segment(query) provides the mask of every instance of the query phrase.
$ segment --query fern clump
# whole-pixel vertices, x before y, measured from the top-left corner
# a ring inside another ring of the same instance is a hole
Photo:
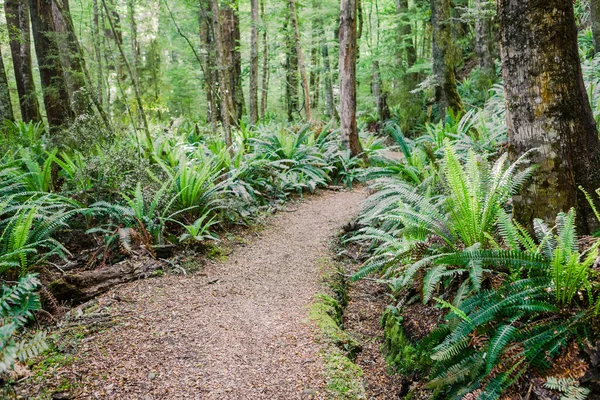
[[[23,277],[13,286],[2,285],[0,297],[0,316],[1,320],[0,333],[0,347],[1,351],[0,368],[0,374],[6,373],[12,369],[16,361],[24,362],[29,358],[36,356],[47,348],[44,332],[39,331],[31,338],[19,340],[18,335],[23,327],[32,316],[33,311],[40,310],[39,296],[35,291],[39,285],[39,281],[34,273]]]

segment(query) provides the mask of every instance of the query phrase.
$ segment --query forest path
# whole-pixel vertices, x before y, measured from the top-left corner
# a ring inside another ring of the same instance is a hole
[[[82,377],[80,398],[183,399],[283,399],[324,398],[324,378],[313,327],[307,323],[309,308],[320,288],[323,259],[330,258],[329,242],[343,225],[358,213],[360,203],[366,197],[363,189],[346,192],[324,192],[289,206],[293,209],[271,216],[265,230],[247,244],[237,246],[226,261],[207,266],[202,272],[188,277],[170,276],[124,285],[106,296],[114,298],[116,294],[127,301],[118,302],[113,312],[123,316],[116,326],[87,339],[71,371]]]

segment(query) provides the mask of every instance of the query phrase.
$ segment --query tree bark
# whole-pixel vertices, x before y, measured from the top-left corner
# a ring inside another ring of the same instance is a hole
[[[439,108],[441,119],[445,120],[446,111],[449,108],[456,114],[463,110],[462,103],[457,88],[455,73],[455,68],[457,56],[452,33],[451,6],[450,0],[431,0],[431,8],[433,31],[433,72],[435,80],[435,86],[436,98]]]
[[[590,0],[590,9],[592,26],[593,40],[594,47],[595,53],[600,52],[600,0]]]
[[[231,88],[233,95],[233,107],[230,112],[232,124],[237,125],[245,112],[245,106],[241,75],[241,69],[240,36],[239,20],[236,3],[232,8],[231,2],[226,2],[220,11],[222,16],[221,21],[224,51],[229,61],[223,66],[229,70],[228,74],[230,81],[229,88]]]
[[[268,49],[268,44],[267,27],[265,21],[265,0],[261,0],[260,7],[261,5],[261,19],[263,26],[263,33],[262,37],[263,47],[263,64],[262,79],[261,102],[261,110],[260,115],[262,120],[264,120],[267,107],[268,92],[269,74]]]
[[[330,119],[334,119],[339,120],[339,116],[334,102],[333,89],[331,70],[328,45],[325,39],[326,38],[322,38],[321,53],[322,51],[324,81],[325,99],[326,99],[328,115]]]
[[[357,130],[356,113],[356,70],[357,48],[357,7],[356,0],[341,0],[340,12],[339,45],[340,49],[339,58],[340,90],[340,107],[341,137],[342,143],[345,148],[349,149],[352,156],[356,156],[360,154],[362,150]]]
[[[377,128],[381,128],[387,119],[389,119],[389,111],[387,103],[387,97],[382,88],[382,82],[380,72],[380,65],[378,60],[374,60],[372,63],[372,77],[373,81],[372,86],[373,94],[375,98],[376,105],[378,117],[379,127]]]
[[[202,50],[203,74],[204,88],[206,93],[207,109],[207,119],[215,131],[220,117],[220,111],[217,100],[218,96],[217,89],[219,80],[218,77],[218,72],[216,68],[216,61],[214,31],[212,13],[212,6],[209,0],[199,0],[199,30]]]
[[[302,86],[304,94],[304,107],[306,119],[307,121],[311,121],[310,89],[306,69],[300,37],[299,29],[296,6],[296,0],[289,0],[290,14],[292,27],[294,34],[294,38],[298,62],[298,66],[300,73]]]
[[[64,127],[73,119],[74,115],[70,107],[70,100],[63,69],[60,60],[59,48],[56,42],[51,3],[45,0],[29,0],[32,30],[37,57],[44,102],[49,128],[51,134]]]
[[[493,52],[492,23],[490,5],[489,0],[476,0],[476,18],[475,22],[476,48],[475,48],[478,60],[480,70],[488,76],[494,76],[496,72],[495,69]]]
[[[259,54],[258,43],[259,9],[258,11],[259,4],[259,0],[251,0],[251,43],[250,66],[250,121],[251,125],[256,125],[258,121],[259,111],[258,95],[259,75]]]
[[[398,15],[399,47],[404,49],[405,56],[407,67],[410,68],[416,63],[417,58],[416,51],[412,38],[412,28],[409,20],[407,22],[408,10],[408,0],[396,0],[396,11]]]
[[[98,6],[98,0],[92,0],[93,14],[92,34],[93,38],[94,55],[96,60],[98,98],[98,102],[106,108],[107,108],[110,104],[104,100],[105,87],[104,86],[104,78],[102,54],[102,44],[100,26],[100,9]]]
[[[224,42],[223,25],[221,21],[222,15],[219,9],[218,0],[211,0],[213,21],[214,35],[216,43],[217,53],[217,65],[219,76],[221,107],[222,124],[224,132],[225,141],[231,155],[233,156],[233,146],[231,132],[231,114],[234,109],[232,93],[230,86],[231,81],[229,71],[231,69],[226,66],[230,62],[230,58],[226,51]]]
[[[288,122],[293,122],[294,118],[294,113],[298,111],[299,107],[298,90],[298,59],[293,36],[293,32],[291,31],[289,17],[290,17],[288,9],[288,18],[284,19],[284,25],[283,29],[285,37],[286,57],[286,68],[285,93]]]
[[[5,120],[14,121],[14,117],[10,95],[7,76],[1,51],[0,52],[0,124],[2,124]]]
[[[503,78],[505,87],[509,133],[509,152],[513,159],[532,149],[537,149],[529,158],[540,167],[535,171],[532,181],[515,200],[515,216],[520,221],[530,225],[533,218],[540,218],[550,223],[554,222],[557,213],[575,207],[578,213],[579,234],[591,233],[598,227],[598,223],[584,195],[578,189],[579,185],[592,194],[600,185],[600,143],[596,126],[583,82],[577,43],[577,30],[572,2],[560,0],[548,0],[544,2],[533,0],[499,0],[498,13],[501,32]]]
[[[135,0],[127,0],[128,17],[130,26],[131,34],[131,41],[133,60],[133,71],[135,75],[135,79],[139,82],[139,74],[140,64],[139,60],[140,52],[140,48],[138,40],[137,25],[135,17]]]
[[[29,5],[26,0],[5,0],[5,9],[9,39],[17,89],[22,121],[27,122],[33,121],[37,122],[42,120],[33,77],[30,36],[30,26]]]

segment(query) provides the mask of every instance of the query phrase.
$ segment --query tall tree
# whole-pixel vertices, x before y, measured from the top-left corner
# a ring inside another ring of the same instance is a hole
[[[462,110],[462,103],[457,88],[455,69],[457,55],[452,33],[451,5],[450,0],[431,0],[431,10],[433,30],[433,70],[436,98],[442,120],[444,120],[448,108],[452,110],[455,114]]]
[[[285,80],[285,90],[286,106],[288,121],[291,122],[294,120],[294,113],[298,111],[299,107],[298,88],[298,58],[292,28],[291,29],[289,8],[284,20],[283,29],[285,37],[285,46],[286,52],[285,65],[286,69]]]
[[[233,92],[233,108],[231,113],[232,123],[238,124],[245,112],[245,106],[242,82],[241,69],[241,54],[240,50],[241,46],[240,40],[241,40],[237,2],[226,1],[220,9],[223,40],[224,52],[228,59],[227,63],[223,66],[229,70],[228,74],[230,81],[229,86]]]
[[[339,38],[340,106],[341,138],[343,146],[350,150],[352,157],[360,154],[362,150],[357,130],[356,113],[356,71],[357,49],[357,5],[356,0],[341,0],[340,13]]]
[[[13,65],[22,120],[25,122],[36,121],[41,121],[41,116],[33,77],[30,36],[30,26],[29,5],[27,1],[21,0],[5,0],[5,4],[4,2]]]
[[[407,68],[411,68],[416,62],[417,57],[415,48],[412,37],[412,27],[409,19],[408,0],[396,0],[396,12],[398,16],[398,39],[397,48],[399,63],[402,68],[405,61]]]
[[[264,121],[267,107],[269,76],[268,44],[267,29],[265,18],[265,0],[261,0],[260,6],[261,8],[261,17],[263,33],[262,37],[263,49],[263,59],[262,78],[261,101],[261,109],[260,116]]]
[[[475,48],[478,60],[479,68],[488,76],[495,76],[496,72],[495,69],[493,51],[492,24],[492,19],[491,4],[489,0],[476,0],[475,8],[476,8],[475,30],[476,40],[476,44]]]
[[[212,9],[211,0],[199,0],[199,25],[202,53],[203,74],[204,88],[206,93],[207,109],[207,118],[211,123],[214,130],[220,117],[220,111],[218,105],[218,95],[217,91],[219,79],[218,76],[218,71],[216,67],[216,58]]]
[[[544,2],[533,0],[498,0],[498,12],[501,34],[503,75],[508,115],[510,153],[513,159],[531,149],[537,149],[530,157],[538,166],[531,183],[515,200],[515,212],[520,221],[529,222],[534,218],[541,218],[549,222],[553,221],[557,213],[576,207],[583,233],[593,231],[597,226],[597,222],[584,195],[578,189],[579,185],[592,194],[600,185],[600,141],[584,85],[577,44],[577,30],[572,1],[548,0]]]
[[[234,107],[231,87],[230,69],[227,65],[231,61],[224,44],[223,24],[222,21],[223,17],[219,8],[218,0],[211,0],[211,6],[213,21],[214,36],[217,50],[217,65],[218,71],[221,103],[220,105],[225,141],[231,155],[233,155],[233,145],[231,133],[231,115],[234,111]]]
[[[14,117],[10,95],[7,77],[1,51],[0,52],[0,124],[7,120],[13,121]]]
[[[600,52],[600,0],[590,0],[590,11],[591,15],[592,29],[594,49],[596,53]]]
[[[56,33],[53,20],[52,5],[48,0],[29,0],[32,31],[38,63],[44,102],[50,133],[54,133],[59,129],[67,125],[74,117],[70,107],[70,100],[66,82],[64,76],[63,68],[61,64],[59,48],[56,41]]]
[[[258,19],[259,11],[259,0],[251,0],[251,38],[250,61],[250,109],[250,122],[253,126],[258,122],[259,108],[258,98],[259,72],[259,60],[258,37],[259,17]]]
[[[290,13],[291,21],[294,37],[296,52],[304,96],[304,109],[307,122],[311,120],[311,115],[310,92],[309,83],[301,44],[298,20],[297,13],[296,0],[289,0]]]

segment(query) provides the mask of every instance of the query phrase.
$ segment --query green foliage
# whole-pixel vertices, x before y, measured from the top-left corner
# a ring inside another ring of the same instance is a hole
[[[31,317],[33,312],[40,309],[39,297],[35,292],[40,283],[35,274],[31,274],[23,277],[13,286],[2,285],[0,296],[0,317],[2,321],[0,328],[0,375],[12,369],[17,360],[23,362],[32,357],[36,356],[46,349],[45,333],[40,331],[30,338],[18,339],[19,332]]]

